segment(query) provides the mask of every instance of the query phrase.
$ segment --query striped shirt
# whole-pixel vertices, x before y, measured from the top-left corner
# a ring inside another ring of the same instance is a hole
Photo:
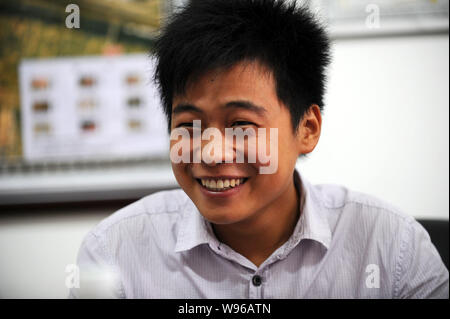
[[[449,273],[424,228],[412,217],[376,198],[335,185],[312,185],[295,170],[294,179],[299,192],[301,215],[290,238],[258,267],[249,260],[217,239],[209,222],[205,220],[189,197],[181,189],[154,193],[118,211],[102,221],[86,235],[80,249],[77,262],[81,273],[79,287],[71,289],[69,297],[74,298],[107,297],[132,298],[449,298]]]

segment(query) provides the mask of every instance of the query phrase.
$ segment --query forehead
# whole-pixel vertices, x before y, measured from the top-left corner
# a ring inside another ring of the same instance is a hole
[[[213,106],[223,105],[232,100],[247,100],[257,104],[268,106],[278,106],[279,102],[276,93],[276,87],[272,72],[266,67],[257,62],[246,62],[237,63],[231,67],[224,69],[217,69],[207,72],[188,83],[184,94],[175,97],[173,101],[173,107],[180,103],[191,103],[203,108],[209,108]]]

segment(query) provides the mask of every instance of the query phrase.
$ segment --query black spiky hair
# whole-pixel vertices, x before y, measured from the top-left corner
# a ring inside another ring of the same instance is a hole
[[[283,0],[191,0],[179,11],[172,16],[156,41],[154,55],[157,60],[154,78],[159,88],[164,112],[168,119],[169,133],[171,125],[172,102],[174,97],[185,93],[187,83],[211,70],[230,67],[241,61],[257,61],[270,70],[275,78],[277,97],[289,108],[293,130],[297,129],[303,115],[312,104],[317,104],[322,110],[326,79],[325,72],[330,60],[330,42],[324,29],[305,5],[299,6],[294,2],[287,2]]]

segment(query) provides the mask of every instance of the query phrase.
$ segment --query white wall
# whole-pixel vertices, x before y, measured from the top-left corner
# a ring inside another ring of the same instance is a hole
[[[356,190],[373,194],[390,202],[416,217],[449,219],[449,41],[448,35],[395,38],[384,38],[365,40],[346,40],[335,42],[334,53],[323,120],[323,132],[318,146],[308,158],[300,161],[297,166],[312,182],[343,184]]]
[[[395,204],[417,217],[436,217],[448,219],[449,204],[448,195],[449,188],[448,171],[449,155],[448,146],[449,110],[448,87],[448,36],[389,38],[369,40],[347,40],[336,43],[324,118],[323,134],[318,147],[310,157],[299,162],[298,168],[314,183],[337,183],[346,185],[353,189],[374,194]],[[86,232],[102,219],[114,211],[114,207],[104,209],[78,210],[69,208],[49,215],[44,211],[34,211],[32,215],[16,217],[3,210],[0,215],[0,297],[19,298],[65,298],[67,294],[65,266],[74,263],[80,243]]]
[[[5,216],[7,212],[2,212],[0,219],[0,298],[66,298],[69,290],[65,285],[65,278],[69,274],[65,272],[66,265],[75,263],[78,249],[85,234],[101,220],[112,213],[114,209],[99,210],[93,209],[84,210],[80,212],[70,209],[49,214],[44,210],[37,210],[29,211],[34,215]]]

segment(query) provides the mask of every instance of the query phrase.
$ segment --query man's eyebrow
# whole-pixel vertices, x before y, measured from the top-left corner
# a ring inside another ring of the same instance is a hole
[[[225,108],[238,108],[247,110],[252,111],[256,113],[261,116],[265,116],[267,112],[266,108],[262,106],[255,105],[255,104],[249,101],[243,100],[238,100],[236,101],[231,101],[225,104]]]
[[[256,113],[260,116],[264,116],[267,112],[266,108],[262,106],[258,106],[251,102],[246,100],[238,100],[234,101],[227,102],[224,106],[224,108],[230,108],[243,109],[251,111]],[[187,103],[181,103],[176,105],[172,112],[174,116],[175,115],[186,112],[204,113],[204,111],[198,107],[194,105]]]
[[[176,105],[172,112],[175,115],[185,112],[189,112],[204,113],[201,109],[194,105],[185,103],[181,103],[181,104]]]

